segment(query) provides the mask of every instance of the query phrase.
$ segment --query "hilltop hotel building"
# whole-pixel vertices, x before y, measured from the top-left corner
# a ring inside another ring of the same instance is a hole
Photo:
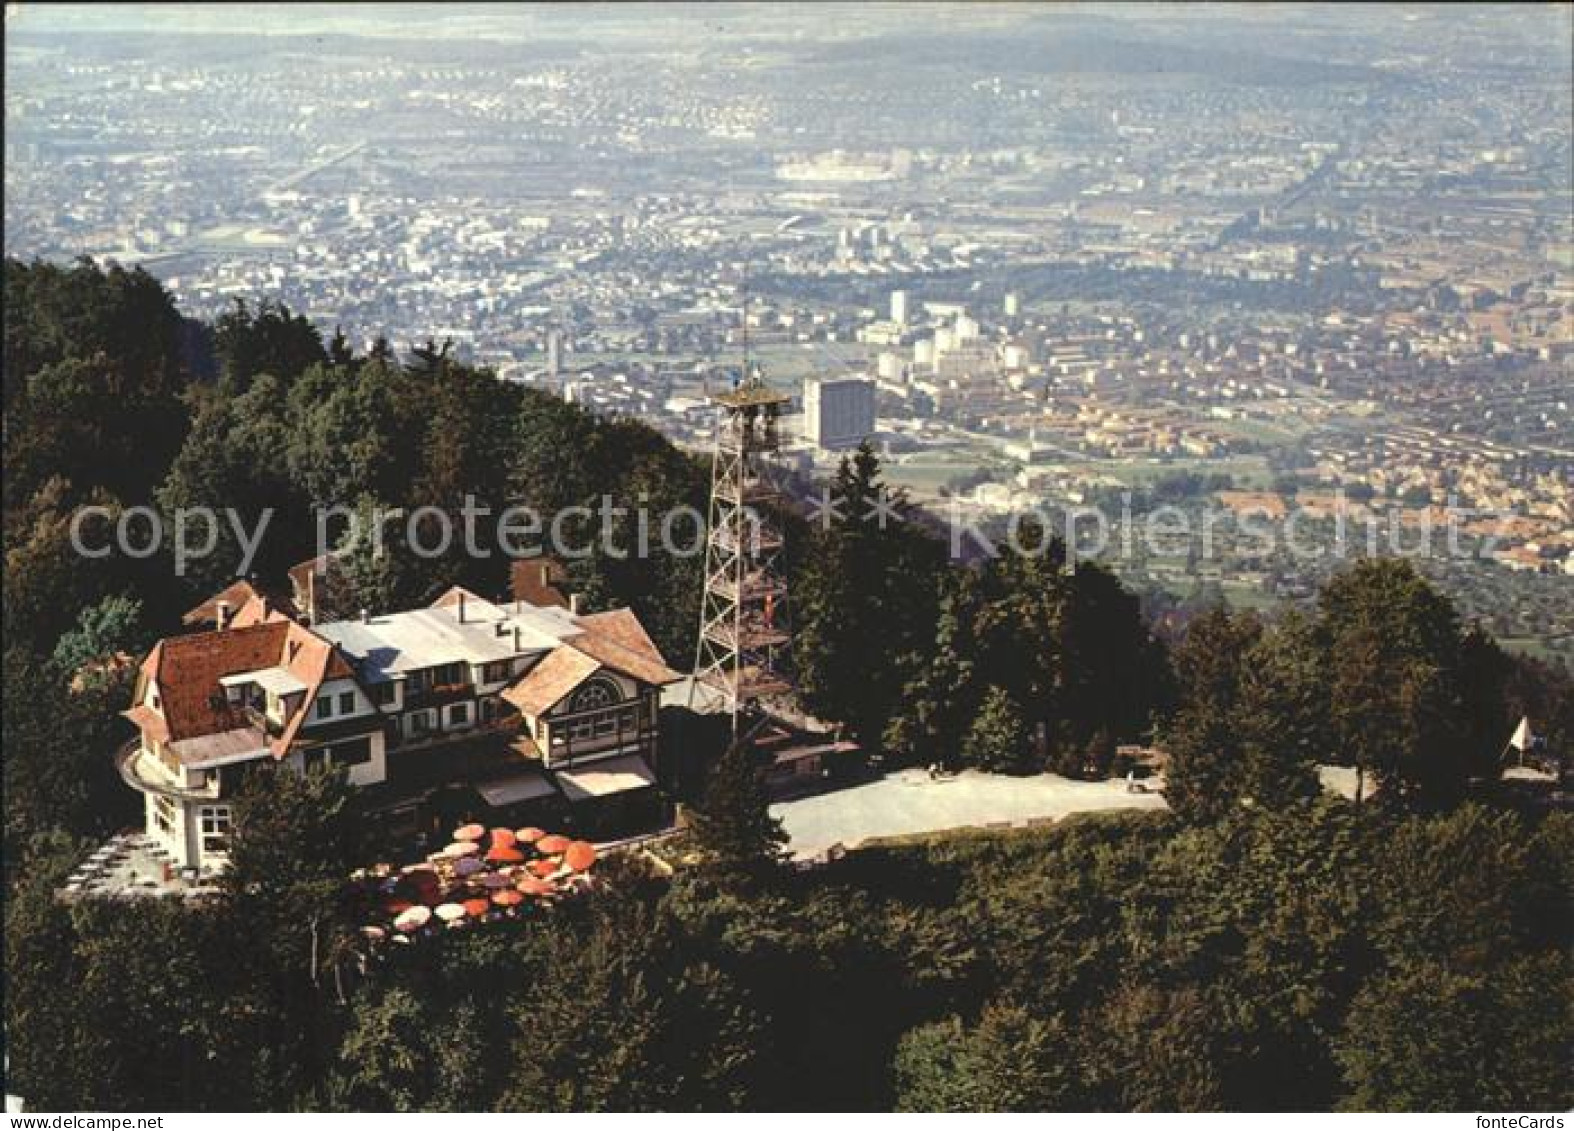
[[[128,718],[141,732],[118,756],[122,777],[145,795],[146,831],[179,867],[213,872],[225,863],[233,816],[231,803],[246,772],[271,760],[300,770],[321,763],[340,764],[391,833],[438,832],[460,817],[509,822],[554,820],[592,831],[599,823],[629,819],[657,805],[654,773],[660,688],[678,679],[629,610],[580,615],[570,609],[518,601],[502,606],[455,587],[427,608],[308,627],[254,594],[231,616],[229,602],[213,601],[215,630],[163,639],[142,662]]]

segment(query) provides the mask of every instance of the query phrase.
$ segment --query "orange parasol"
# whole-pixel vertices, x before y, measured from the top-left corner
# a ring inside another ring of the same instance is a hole
[[[480,917],[485,915],[490,906],[489,900],[482,898],[473,898],[465,901],[462,906],[465,912],[472,917]]]
[[[554,893],[556,889],[555,885],[543,879],[532,876],[524,876],[518,882],[517,887],[520,892],[530,895],[545,895]]]
[[[486,832],[485,826],[471,822],[455,830],[453,836],[456,841],[478,841]]]
[[[559,834],[549,834],[535,843],[538,851],[545,855],[551,855],[563,852],[571,843],[570,839]]]
[[[577,872],[583,872],[589,869],[597,857],[595,847],[590,843],[583,841],[575,841],[569,845],[564,854],[564,861],[569,868]]]
[[[515,832],[511,829],[499,827],[491,830],[490,837],[493,846],[514,844],[517,838]]]
[[[534,861],[529,864],[530,869],[537,877],[546,878],[555,874],[559,869],[559,862],[554,858],[543,858]]]
[[[532,827],[525,827],[517,830],[515,835],[518,841],[525,843],[532,843],[539,840],[546,835],[543,829]]]
[[[520,904],[524,898],[520,891],[511,889],[505,889],[493,893],[491,899],[494,904],[504,907],[511,907]]]
[[[510,864],[519,863],[524,860],[524,855],[515,847],[511,844],[502,844],[494,843],[493,847],[489,849],[485,856],[486,860],[495,863]]]

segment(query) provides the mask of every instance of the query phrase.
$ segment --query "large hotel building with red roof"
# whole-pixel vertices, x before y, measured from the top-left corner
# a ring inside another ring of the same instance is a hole
[[[367,808],[391,830],[415,835],[463,816],[503,820],[534,813],[589,828],[657,804],[654,771],[661,687],[679,679],[629,610],[592,614],[519,600],[500,605],[456,587],[425,608],[308,626],[286,605],[250,592],[237,608],[221,598],[212,602],[212,630],[163,639],[142,662],[128,716],[140,734],[120,752],[120,773],[145,796],[147,834],[176,868],[211,874],[224,866],[233,819],[232,801],[244,776],[257,766],[280,762],[300,771],[325,762],[343,766]]]

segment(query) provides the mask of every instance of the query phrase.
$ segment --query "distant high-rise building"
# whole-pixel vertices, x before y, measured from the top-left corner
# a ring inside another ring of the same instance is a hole
[[[804,382],[804,432],[807,439],[820,448],[833,449],[855,446],[875,431],[875,390],[873,382],[861,377],[809,377]]]
[[[1018,316],[1020,311],[1020,306],[1019,295],[1015,292],[1007,292],[1004,298],[1004,315],[1008,318],[1014,318]]]
[[[556,329],[548,330],[546,342],[546,365],[549,376],[556,378],[559,374],[561,366],[561,332]]]
[[[900,325],[906,325],[909,315],[908,293],[904,290],[896,290],[891,293],[890,300],[890,320]]]

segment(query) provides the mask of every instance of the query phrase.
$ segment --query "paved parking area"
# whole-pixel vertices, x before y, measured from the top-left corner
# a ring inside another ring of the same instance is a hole
[[[771,814],[781,818],[789,839],[788,851],[796,858],[815,858],[837,843],[850,849],[866,839],[1004,824],[1019,826],[1033,820],[1055,819],[1077,812],[1119,809],[1163,809],[1167,804],[1158,792],[1129,793],[1124,779],[1095,782],[1077,781],[1050,774],[1022,778],[965,771],[957,776],[933,781],[924,770],[909,769],[893,773],[871,783],[771,805]],[[1145,783],[1150,791],[1162,788],[1162,780],[1150,779]]]

